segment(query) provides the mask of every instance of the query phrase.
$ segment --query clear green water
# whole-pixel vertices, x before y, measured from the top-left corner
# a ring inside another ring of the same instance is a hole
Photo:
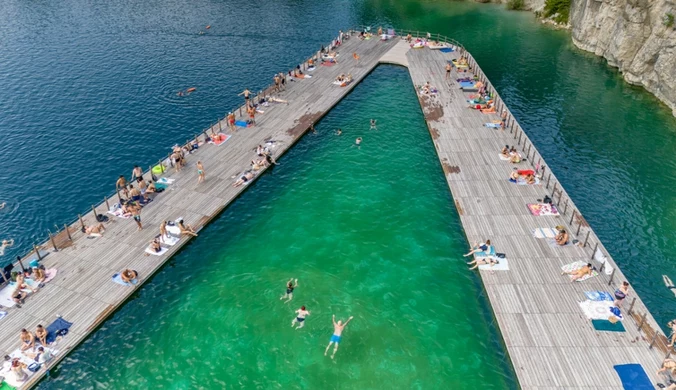
[[[307,135],[281,160],[282,164],[257,182],[162,271],[152,281],[56,370],[56,378],[42,383],[44,388],[73,387],[194,388],[274,388],[278,387],[378,389],[395,379],[395,388],[508,388],[514,385],[508,361],[504,357],[476,276],[468,271],[461,257],[466,243],[406,69],[386,65],[379,68],[317,126],[318,135]],[[332,333],[331,314],[344,319],[353,314],[334,362],[322,354]],[[303,304],[312,312],[303,330],[293,330],[290,326],[295,310]],[[293,302],[285,304],[279,300],[287,280],[292,277],[300,279]],[[370,117],[379,118],[377,131],[368,130]],[[353,146],[356,136],[364,137],[361,149]],[[333,133],[342,127],[342,137]]]

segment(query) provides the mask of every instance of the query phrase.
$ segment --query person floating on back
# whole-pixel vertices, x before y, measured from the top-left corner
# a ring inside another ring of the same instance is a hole
[[[325,356],[326,356],[331,346],[331,345],[335,343],[334,349],[331,358],[332,359],[334,358],[340,343],[342,336],[342,332],[347,325],[353,318],[351,315],[344,324],[340,319],[336,323],[335,316],[336,315],[332,315],[332,320],[334,327],[334,331],[331,337],[330,341],[325,350]]]
[[[370,122],[370,129],[373,130],[377,130],[376,121],[375,119],[371,119]]]

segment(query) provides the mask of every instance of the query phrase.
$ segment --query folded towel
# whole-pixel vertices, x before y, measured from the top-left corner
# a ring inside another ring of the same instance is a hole
[[[624,332],[626,331],[622,323],[623,322],[618,321],[614,323],[608,320],[592,319],[592,325],[596,331],[620,332]]]
[[[175,236],[171,234],[164,236],[158,236],[160,239],[161,244],[165,245],[172,246],[179,242],[180,238]],[[180,228],[179,230],[179,235],[180,233]]]
[[[499,128],[501,127],[499,123],[485,123],[484,126],[490,128]]]

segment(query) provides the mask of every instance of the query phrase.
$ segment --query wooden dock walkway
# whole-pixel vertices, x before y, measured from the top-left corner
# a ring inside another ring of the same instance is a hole
[[[510,271],[482,271],[481,276],[520,384],[524,389],[571,388],[616,389],[622,386],[613,368],[614,364],[640,363],[655,383],[654,371],[668,351],[665,340],[654,320],[633,291],[625,304],[626,333],[595,332],[576,302],[584,300],[583,291],[594,290],[614,291],[614,286],[625,279],[554,176],[548,170],[541,186],[518,186],[506,181],[513,166],[497,157],[504,144],[515,145],[529,157],[524,167],[535,161],[545,163],[510,114],[507,131],[485,128],[482,124],[498,117],[467,109],[466,96],[454,81],[444,80],[446,61],[460,54],[427,49],[409,50],[408,44],[398,38],[384,42],[374,39],[361,41],[354,37],[338,48],[338,64],[308,72],[313,78],[289,80],[285,91],[275,96],[289,102],[272,104],[256,117],[256,126],[231,133],[223,120],[213,127],[232,137],[220,145],[206,144],[187,158],[188,166],[180,172],[164,174],[176,181],[142,211],[144,229],[137,233],[134,221],[112,217],[102,238],[85,238],[77,222],[70,227],[71,239],[64,232],[41,246],[50,253],[41,261],[46,267],[58,269],[57,277],[27,299],[22,309],[10,308],[6,317],[0,321],[0,351],[9,354],[19,347],[20,328],[34,330],[38,324],[48,325],[59,316],[73,324],[68,335],[59,342],[57,359],[47,364],[51,368],[81,342],[190,239],[183,238],[162,256],[146,256],[144,251],[157,232],[161,221],[180,218],[200,229],[216,216],[248,186],[232,187],[233,183],[255,157],[254,148],[268,140],[275,140],[274,157],[278,158],[371,71],[381,62],[407,66],[415,85],[429,81],[441,91],[434,97],[420,97],[420,103],[469,242],[491,239],[497,250],[507,254]],[[595,255],[607,257],[607,264],[615,270],[580,283],[570,283],[567,277],[560,275],[560,266],[578,260],[587,261]],[[564,225],[585,243],[584,247],[553,248],[531,235],[531,229]],[[550,194],[563,211],[561,217],[536,217],[531,215],[525,205]],[[141,284],[131,288],[113,283],[110,277],[125,268],[136,269],[140,273]],[[341,73],[353,75],[354,81],[346,87],[334,86],[333,79]],[[202,160],[207,174],[207,182],[197,185],[196,160]],[[32,388],[46,372],[44,367],[28,379],[20,388]],[[489,84],[470,55],[470,62],[483,80]],[[104,214],[108,206],[101,204],[96,207],[97,213]],[[95,219],[91,212],[83,217],[90,225]],[[498,96],[499,110],[506,108]],[[359,54],[359,62],[352,58],[352,53]],[[452,79],[458,78],[454,69]]]
[[[425,48],[401,51],[408,46],[400,41],[387,57],[389,63],[407,63],[414,86],[428,83],[440,90],[436,96],[419,95],[420,102],[468,241],[474,243],[490,239],[497,252],[506,254],[509,271],[481,270],[480,274],[521,387],[525,389],[577,388],[582,389],[623,389],[614,365],[641,364],[654,386],[659,381],[655,374],[665,356],[672,352],[655,321],[632,289],[623,306],[623,324],[627,332],[607,332],[595,330],[578,303],[586,300],[584,292],[597,290],[612,293],[626,279],[551,172],[546,168],[540,185],[517,185],[507,181],[513,168],[530,169],[547,165],[497,95],[498,113],[508,111],[507,129],[486,128],[484,124],[501,119],[498,114],[485,114],[468,107],[469,93],[462,90],[456,80],[472,74],[453,69],[450,80],[445,78],[446,61],[466,55],[480,80],[494,90],[472,57],[461,48],[451,54]],[[539,228],[552,228],[562,224],[582,245],[552,246],[544,239],[534,238],[532,231]],[[568,276],[561,275],[563,265],[579,261],[601,268],[602,257],[607,261],[599,276],[580,282],[571,282]],[[526,205],[530,203],[537,203],[548,194],[558,205],[561,216],[533,216]],[[528,161],[513,165],[499,158],[500,151],[504,145],[515,146]]]
[[[144,255],[149,243],[158,233],[161,221],[181,219],[199,230],[214,218],[248,186],[233,187],[236,177],[249,168],[252,158],[260,159],[254,152],[257,145],[274,140],[273,156],[277,159],[350,91],[364,77],[377,66],[380,58],[394,45],[395,41],[384,43],[375,39],[364,41],[351,38],[338,47],[338,63],[333,66],[317,66],[309,79],[287,79],[285,91],[275,95],[289,104],[274,103],[262,108],[265,112],[256,116],[256,126],[238,129],[235,133],[230,132],[225,121],[213,127],[222,129],[232,137],[220,145],[206,144],[193,154],[187,155],[188,166],[178,173],[172,169],[164,175],[176,181],[142,210],[143,231],[137,231],[134,220],[114,217],[105,225],[106,231],[102,238],[87,239],[80,231],[79,222],[70,227],[72,241],[59,237],[57,241],[58,252],[53,251],[51,242],[44,243],[41,247],[50,252],[42,262],[47,268],[57,268],[57,277],[27,299],[22,308],[9,307],[7,316],[0,321],[0,354],[8,354],[18,349],[20,329],[25,328],[34,331],[38,324],[47,325],[60,316],[73,324],[67,336],[55,347],[59,352],[56,360],[49,364],[51,368],[71,350],[80,343],[175,253],[190,240],[185,236],[162,256]],[[133,288],[111,282],[111,276],[126,268],[138,270],[141,283]],[[344,88],[331,83],[340,73],[352,74],[354,81]],[[198,160],[202,160],[206,173],[206,182],[198,185],[195,165]],[[44,367],[20,387],[28,388],[36,384],[44,374]],[[95,215],[91,212],[83,217],[86,222],[94,224]],[[107,207],[103,204],[96,206],[98,214],[105,214]],[[355,52],[361,57],[358,62],[352,57]]]

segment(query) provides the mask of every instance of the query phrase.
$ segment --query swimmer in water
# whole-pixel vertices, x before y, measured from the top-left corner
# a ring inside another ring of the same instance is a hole
[[[338,129],[336,133],[336,135],[340,136],[342,134],[342,130],[340,129]]]
[[[290,302],[293,298],[293,293],[294,289],[298,287],[298,279],[292,280],[294,279],[290,279],[287,283],[286,288],[286,293],[281,298],[280,296],[280,300],[287,298],[287,299],[286,303]]]
[[[14,240],[12,239],[8,239],[10,240],[2,240],[2,242],[0,246],[0,256],[4,255],[5,251],[6,248],[14,245]]]
[[[305,306],[301,306],[301,308],[297,310],[296,309],[297,316],[292,321],[291,328],[295,327],[295,324],[297,323],[301,324],[295,329],[300,329],[304,326],[304,322],[306,318],[306,316],[310,315],[310,311],[307,311]]]
[[[370,129],[373,130],[377,130],[376,124],[376,120],[375,119],[371,119],[370,122]]]
[[[672,281],[667,275],[663,275],[663,280],[667,288],[670,289],[676,296],[676,287]]]
[[[362,140],[362,138],[360,137],[358,137],[355,142],[358,147],[361,144]]]
[[[325,356],[326,356],[332,344],[335,343],[334,350],[331,359],[333,359],[337,351],[342,336],[342,332],[347,325],[353,318],[353,316],[350,316],[347,321],[343,324],[341,320],[336,322],[334,314],[332,320],[334,327],[334,331],[331,337],[330,341],[325,350]]]
[[[4,209],[5,205],[6,207],[6,202],[2,202],[4,203],[0,204],[0,209]]]

